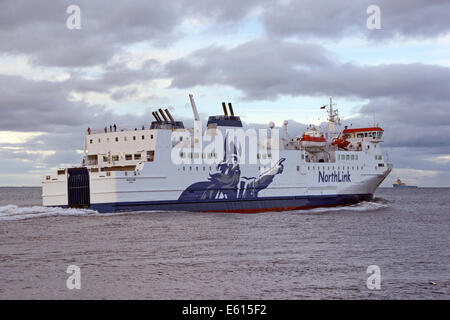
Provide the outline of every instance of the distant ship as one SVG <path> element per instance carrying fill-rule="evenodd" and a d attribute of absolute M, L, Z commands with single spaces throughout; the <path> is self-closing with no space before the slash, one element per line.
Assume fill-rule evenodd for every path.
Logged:
<path fill-rule="evenodd" d="M 398 178 L 394 184 L 393 185 L 394 188 L 418 188 L 417 186 L 413 186 L 407 185 Z"/>

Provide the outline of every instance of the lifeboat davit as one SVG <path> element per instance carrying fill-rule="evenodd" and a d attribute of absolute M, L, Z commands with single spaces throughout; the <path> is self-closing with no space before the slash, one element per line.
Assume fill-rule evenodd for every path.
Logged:
<path fill-rule="evenodd" d="M 335 138 L 333 139 L 331 144 L 336 146 L 341 149 L 348 150 L 347 148 L 350 144 L 350 142 L 346 140 L 345 136 L 341 137 L 343 138 Z"/>

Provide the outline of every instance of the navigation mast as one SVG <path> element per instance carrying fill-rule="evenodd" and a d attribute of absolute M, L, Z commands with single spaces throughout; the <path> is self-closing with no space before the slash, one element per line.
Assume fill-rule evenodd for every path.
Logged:
<path fill-rule="evenodd" d="M 331 96 L 330 98 L 330 102 L 328 106 L 329 106 L 328 113 L 328 133 L 331 134 L 336 132 L 335 127 L 335 125 L 340 125 L 340 118 L 338 114 L 338 109 L 333 109 L 333 103 L 335 106 L 335 102 L 334 104 Z"/>

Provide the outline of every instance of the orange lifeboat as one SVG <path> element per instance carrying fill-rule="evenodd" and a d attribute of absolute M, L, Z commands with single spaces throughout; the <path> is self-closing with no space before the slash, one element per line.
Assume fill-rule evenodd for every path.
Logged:
<path fill-rule="evenodd" d="M 317 129 L 313 128 L 313 129 L 306 131 L 301 137 L 300 141 L 302 146 L 309 149 L 313 148 L 314 149 L 320 149 L 326 146 L 326 140 L 324 136 Z"/>

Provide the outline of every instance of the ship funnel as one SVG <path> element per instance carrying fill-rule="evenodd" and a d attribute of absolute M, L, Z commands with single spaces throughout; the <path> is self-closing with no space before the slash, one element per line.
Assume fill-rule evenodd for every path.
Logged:
<path fill-rule="evenodd" d="M 226 107 L 226 103 L 224 102 L 222 102 L 222 105 L 225 117 L 226 116 L 228 116 L 227 108 Z"/>
<path fill-rule="evenodd" d="M 152 112 L 152 114 L 158 123 L 161 123 L 162 122 L 161 119 L 156 112 Z"/>
<path fill-rule="evenodd" d="M 233 116 L 234 116 L 234 112 L 232 106 L 232 104 L 230 103 L 228 103 L 229 108 L 230 112 L 230 115 Z"/>
<path fill-rule="evenodd" d="M 168 122 L 168 120 L 164 113 L 162 109 L 158 109 L 159 113 L 161 114 L 164 119 L 165 122 Z"/>
<path fill-rule="evenodd" d="M 173 117 L 171 115 L 168 109 L 166 109 L 164 110 L 167 115 L 172 123 L 174 123 L 175 122 Z"/>
<path fill-rule="evenodd" d="M 194 99 L 192 94 L 189 94 L 190 101 L 194 116 L 194 120 L 196 121 L 200 120 L 198 112 L 196 106 Z"/>

